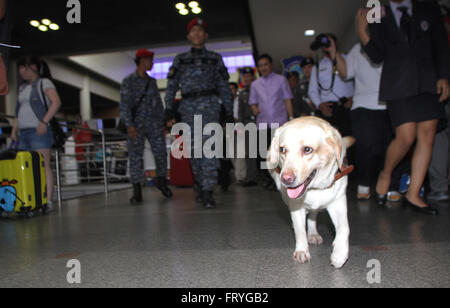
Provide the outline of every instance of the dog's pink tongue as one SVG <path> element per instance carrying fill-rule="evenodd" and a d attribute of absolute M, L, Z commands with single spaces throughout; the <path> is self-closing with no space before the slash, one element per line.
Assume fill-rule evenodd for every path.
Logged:
<path fill-rule="evenodd" d="M 293 199 L 297 199 L 303 192 L 305 188 L 305 184 L 302 185 L 295 189 L 290 189 L 292 188 L 287 189 L 287 191 L 289 198 Z"/>

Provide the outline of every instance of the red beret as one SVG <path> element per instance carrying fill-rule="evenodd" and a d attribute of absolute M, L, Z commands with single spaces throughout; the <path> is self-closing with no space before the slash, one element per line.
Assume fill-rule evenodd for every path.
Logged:
<path fill-rule="evenodd" d="M 196 25 L 202 26 L 205 30 L 206 32 L 207 30 L 207 26 L 206 22 L 201 19 L 197 18 L 194 18 L 189 24 L 187 28 L 187 31 L 190 32 L 191 28 Z"/>
<path fill-rule="evenodd" d="M 136 58 L 141 58 L 152 57 L 152 58 L 154 57 L 154 53 L 150 51 L 149 51 L 146 49 L 139 49 L 136 53 Z"/>

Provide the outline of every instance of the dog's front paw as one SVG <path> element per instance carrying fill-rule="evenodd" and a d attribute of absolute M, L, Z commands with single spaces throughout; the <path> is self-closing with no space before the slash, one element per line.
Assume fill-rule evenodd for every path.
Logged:
<path fill-rule="evenodd" d="M 298 262 L 303 264 L 311 261 L 311 257 L 308 251 L 304 252 L 296 251 L 294 254 L 294 260 Z"/>
<path fill-rule="evenodd" d="M 349 257 L 348 254 L 349 253 L 341 253 L 333 252 L 333 253 L 331 257 L 331 265 L 337 269 L 341 269 L 347 262 Z"/>
<path fill-rule="evenodd" d="M 308 240 L 309 244 L 310 244 L 314 245 L 319 246 L 323 244 L 323 238 L 318 234 L 312 234 L 308 236 Z"/>

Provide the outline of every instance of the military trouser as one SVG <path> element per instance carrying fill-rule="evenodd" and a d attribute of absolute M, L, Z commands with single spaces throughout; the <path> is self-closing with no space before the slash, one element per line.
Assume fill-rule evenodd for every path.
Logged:
<path fill-rule="evenodd" d="M 202 110 L 190 110 L 187 108 L 189 112 L 181 112 L 182 121 L 190 127 L 191 133 L 191 164 L 195 180 L 201 187 L 202 191 L 213 191 L 218 184 L 218 180 L 220 164 L 219 160 L 215 158 L 210 159 L 205 157 L 203 151 L 201 158 L 195 158 L 194 139 L 195 141 L 194 119 L 194 115 L 202 115 L 202 150 L 206 141 L 212 137 L 210 136 L 203 136 L 203 128 L 210 123 L 219 123 L 220 119 L 220 113 L 214 108 L 206 108 Z"/>
<path fill-rule="evenodd" d="M 167 155 L 166 142 L 162 126 L 161 128 L 146 128 L 138 129 L 138 134 L 137 138 L 133 140 L 128 137 L 127 143 L 130 166 L 130 179 L 132 184 L 142 183 L 145 179 L 144 174 L 143 156 L 145 144 L 145 138 L 149 141 L 155 160 L 157 170 L 156 171 L 158 177 L 167 177 Z"/>

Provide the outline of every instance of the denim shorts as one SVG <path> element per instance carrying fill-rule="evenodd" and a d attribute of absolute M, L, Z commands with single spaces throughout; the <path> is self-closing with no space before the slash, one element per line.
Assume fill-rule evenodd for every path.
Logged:
<path fill-rule="evenodd" d="M 50 149 L 53 145 L 53 135 L 52 131 L 49 126 L 46 134 L 42 136 L 38 136 L 37 133 L 36 128 L 21 129 L 19 133 L 19 149 L 25 151 L 45 150 Z"/>

